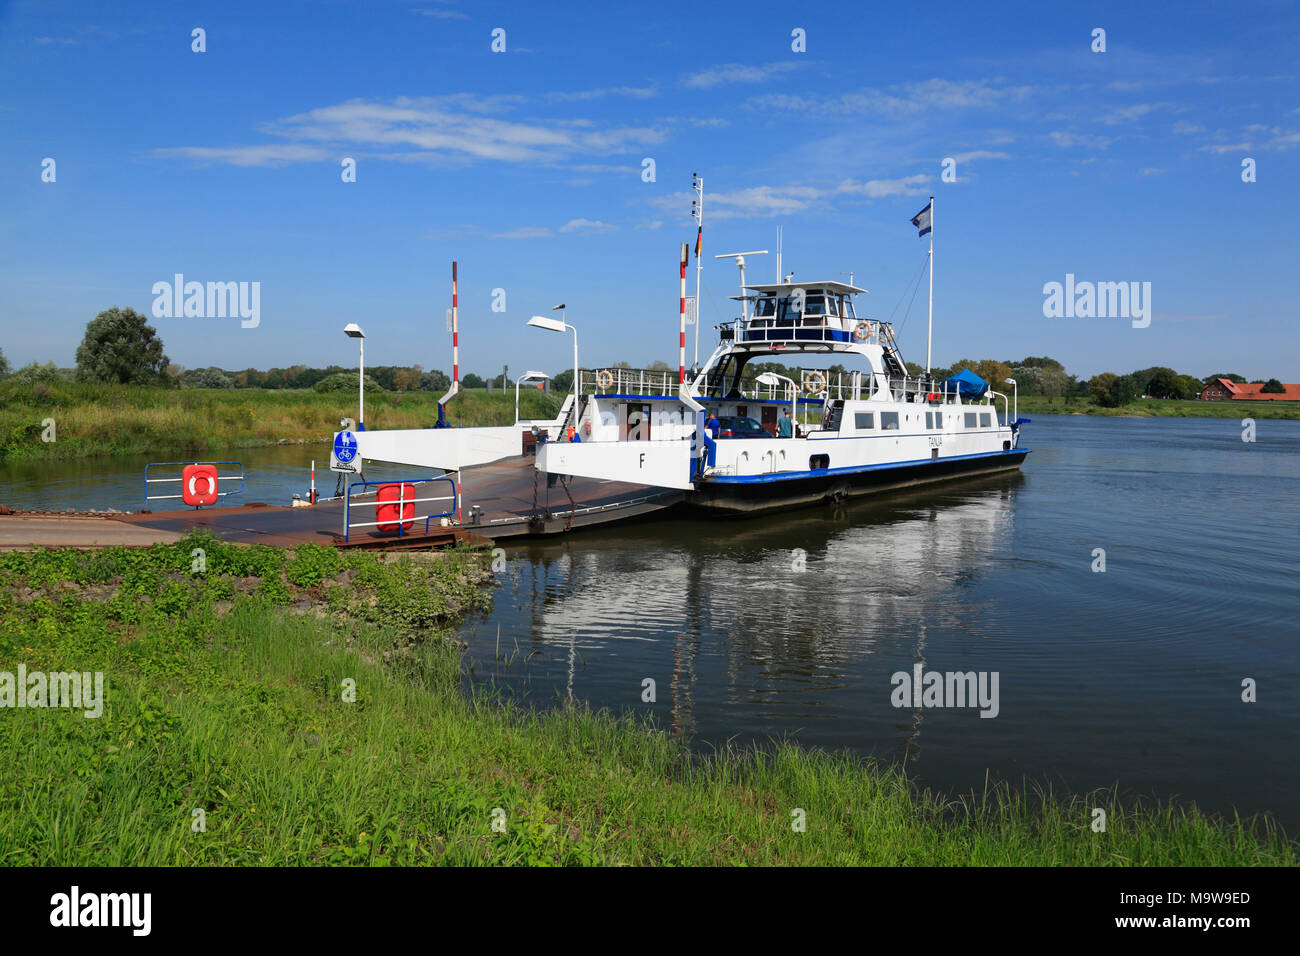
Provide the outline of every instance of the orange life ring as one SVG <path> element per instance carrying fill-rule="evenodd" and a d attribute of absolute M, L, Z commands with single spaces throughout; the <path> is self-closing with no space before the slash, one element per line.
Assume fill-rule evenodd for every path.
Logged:
<path fill-rule="evenodd" d="M 596 377 L 597 386 L 600 390 L 604 391 L 612 387 L 614 380 L 614 376 L 607 370 L 601 370 Z"/>
<path fill-rule="evenodd" d="M 183 467 L 182 476 L 182 499 L 185 504 L 197 507 L 210 506 L 218 501 L 218 479 L 216 466 L 197 463 Z"/>
<path fill-rule="evenodd" d="M 817 371 L 812 371 L 806 375 L 803 383 L 805 391 L 809 394 L 816 394 L 826 389 L 826 379 L 824 375 Z"/>
<path fill-rule="evenodd" d="M 873 329 L 871 322 L 864 320 L 858 322 L 854 331 L 854 338 L 858 341 L 863 341 L 867 339 L 871 336 Z"/>

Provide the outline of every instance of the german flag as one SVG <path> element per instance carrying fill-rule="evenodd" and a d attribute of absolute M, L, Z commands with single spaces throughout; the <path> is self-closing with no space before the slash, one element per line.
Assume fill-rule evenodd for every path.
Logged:
<path fill-rule="evenodd" d="M 695 256 L 697 260 L 700 258 L 702 247 L 702 225 L 697 230 L 697 241 L 695 249 Z"/>

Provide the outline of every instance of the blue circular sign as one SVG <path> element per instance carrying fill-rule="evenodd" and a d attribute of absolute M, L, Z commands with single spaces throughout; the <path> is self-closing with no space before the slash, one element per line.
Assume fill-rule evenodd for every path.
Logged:
<path fill-rule="evenodd" d="M 334 441 L 333 449 L 336 460 L 341 464 L 349 464 L 356 456 L 358 448 L 356 436 L 351 431 L 345 431 L 337 434 Z"/>

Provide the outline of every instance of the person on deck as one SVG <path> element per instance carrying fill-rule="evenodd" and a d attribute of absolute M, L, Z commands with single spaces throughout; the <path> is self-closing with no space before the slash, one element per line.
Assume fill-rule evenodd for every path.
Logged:
<path fill-rule="evenodd" d="M 710 432 L 713 439 L 716 440 L 719 438 L 720 430 L 720 422 L 712 410 L 710 410 L 705 425 L 706 429 Z"/>
<path fill-rule="evenodd" d="M 778 438 L 791 438 L 793 434 L 793 424 L 789 410 L 784 410 L 778 424 Z"/>

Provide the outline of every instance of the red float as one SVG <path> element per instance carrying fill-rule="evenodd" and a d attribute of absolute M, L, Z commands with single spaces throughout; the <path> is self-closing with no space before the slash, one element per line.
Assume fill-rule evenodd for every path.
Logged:
<path fill-rule="evenodd" d="M 218 478 L 216 466 L 207 464 L 192 464 L 184 467 L 182 474 L 182 498 L 185 504 L 197 507 L 211 506 L 218 501 Z"/>
<path fill-rule="evenodd" d="M 415 491 L 413 484 L 407 483 L 390 482 L 379 485 L 377 496 L 378 503 L 377 510 L 378 531 L 386 533 L 392 533 L 398 531 L 400 517 L 400 526 L 402 531 L 409 531 L 413 523 Z"/>

